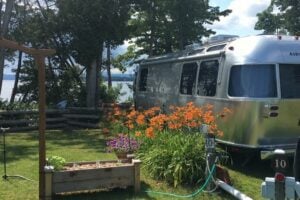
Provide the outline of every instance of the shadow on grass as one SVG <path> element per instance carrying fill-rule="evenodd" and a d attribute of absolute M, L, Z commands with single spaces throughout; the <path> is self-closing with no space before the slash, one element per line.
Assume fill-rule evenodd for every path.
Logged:
<path fill-rule="evenodd" d="M 49 131 L 46 131 L 46 142 L 47 150 L 58 148 L 63 148 L 73 146 L 81 146 L 78 148 L 94 149 L 99 152 L 106 153 L 106 140 L 101 133 L 100 130 L 88 130 L 64 131 L 58 131 L 53 130 Z M 7 134 L 6 139 L 6 158 L 7 163 L 15 161 L 25 159 L 23 158 L 35 160 L 37 159 L 31 156 L 38 154 L 38 143 L 39 137 L 38 132 L 34 131 L 35 132 L 19 133 L 13 133 Z M 0 163 L 3 163 L 3 154 L 4 148 L 2 139 L 0 136 Z"/>
<path fill-rule="evenodd" d="M 115 189 L 108 191 L 92 192 L 88 192 L 79 194 L 79 193 L 72 194 L 56 195 L 55 198 L 57 200 L 83 200 L 81 199 L 88 200 L 103 199 L 116 200 L 135 199 L 144 199 L 151 200 L 155 198 L 149 196 L 145 191 L 151 187 L 142 181 L 141 186 L 141 190 L 139 193 L 135 194 L 133 189 L 134 188 L 130 187 L 126 189 Z"/>
<path fill-rule="evenodd" d="M 250 155 L 240 154 L 233 154 L 232 157 L 233 163 L 231 164 L 227 164 L 227 167 L 232 170 L 237 171 L 249 176 L 261 179 L 265 179 L 265 177 L 272 177 L 276 174 L 272 167 L 272 160 L 261 160 L 258 154 L 251 157 L 250 158 L 247 163 L 244 159 Z M 293 174 L 293 167 L 292 169 L 293 163 L 293 159 L 289 159 L 289 166 L 286 172 L 287 177 L 288 176 L 292 176 Z"/>
<path fill-rule="evenodd" d="M 37 154 L 38 151 L 37 150 L 36 146 L 31 146 L 20 144 L 6 144 L 6 161 L 7 163 L 16 161 L 17 160 L 21 160 L 25 158 L 30 158 L 29 154 L 30 155 L 33 154 Z M 4 151 L 4 149 L 1 149 L 0 162 L 1 163 L 5 162 L 4 161 L 4 157 L 2 151 Z"/>
<path fill-rule="evenodd" d="M 46 141 L 48 145 L 47 144 L 47 149 L 55 148 L 57 148 L 52 145 L 65 147 L 68 146 L 72 146 L 81 145 L 80 148 L 95 149 L 100 152 L 106 152 L 106 140 L 101 133 L 100 130 L 75 130 L 73 131 L 47 131 L 46 134 Z M 34 139 L 38 140 L 38 135 L 36 134 L 32 134 L 31 136 L 33 140 Z"/>

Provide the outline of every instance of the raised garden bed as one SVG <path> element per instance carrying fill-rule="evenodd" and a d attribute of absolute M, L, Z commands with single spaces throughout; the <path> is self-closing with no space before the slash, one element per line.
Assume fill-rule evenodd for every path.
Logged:
<path fill-rule="evenodd" d="M 112 161 L 105 161 L 83 162 L 70 163 L 66 164 L 63 170 L 59 171 L 54 171 L 50 169 L 45 169 L 46 173 L 46 193 L 47 199 L 51 199 L 54 194 L 92 190 L 99 189 L 125 188 L 133 185 L 135 192 L 139 192 L 140 188 L 140 160 L 133 159 L 131 163 L 127 162 L 121 162 L 116 160 Z"/>

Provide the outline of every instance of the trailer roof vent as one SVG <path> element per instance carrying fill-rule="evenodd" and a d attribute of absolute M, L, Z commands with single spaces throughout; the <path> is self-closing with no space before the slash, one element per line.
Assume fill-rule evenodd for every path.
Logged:
<path fill-rule="evenodd" d="M 202 53 L 204 50 L 204 48 L 200 48 L 202 49 L 196 49 L 189 52 L 188 55 L 194 55 L 200 53 Z"/>
<path fill-rule="evenodd" d="M 227 45 L 225 44 L 220 44 L 222 45 L 218 45 L 210 47 L 207 49 L 207 52 L 215 51 L 225 49 L 223 48 Z"/>
<path fill-rule="evenodd" d="M 210 37 L 207 42 L 209 44 L 217 43 L 226 41 L 230 41 L 234 40 L 240 36 L 234 35 L 216 35 L 211 37 Z"/>
<path fill-rule="evenodd" d="M 201 48 L 203 46 L 199 43 L 192 43 L 194 44 L 187 45 L 185 46 L 185 50 L 191 51 L 194 50 Z"/>

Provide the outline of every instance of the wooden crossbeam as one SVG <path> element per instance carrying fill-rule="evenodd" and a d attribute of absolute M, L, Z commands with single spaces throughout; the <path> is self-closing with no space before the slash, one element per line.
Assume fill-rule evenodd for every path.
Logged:
<path fill-rule="evenodd" d="M 56 51 L 53 49 L 39 49 L 27 47 L 16 42 L 5 39 L 2 37 L 0 37 L 0 47 L 5 48 L 13 49 L 23 51 L 23 52 L 34 56 L 36 55 L 45 56 L 49 56 L 55 54 Z"/>

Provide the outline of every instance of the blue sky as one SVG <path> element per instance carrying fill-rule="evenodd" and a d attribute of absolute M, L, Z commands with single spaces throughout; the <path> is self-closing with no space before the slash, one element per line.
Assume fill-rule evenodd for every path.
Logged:
<path fill-rule="evenodd" d="M 232 13 L 225 17 L 222 17 L 219 22 L 216 22 L 212 25 L 206 26 L 217 32 L 217 34 L 229 34 L 243 36 L 253 35 L 261 33 L 263 31 L 258 31 L 254 30 L 254 26 L 257 21 L 256 14 L 266 9 L 270 4 L 271 0 L 210 0 L 210 4 L 213 6 L 219 6 L 221 10 L 227 9 L 227 8 L 232 10 Z"/>

